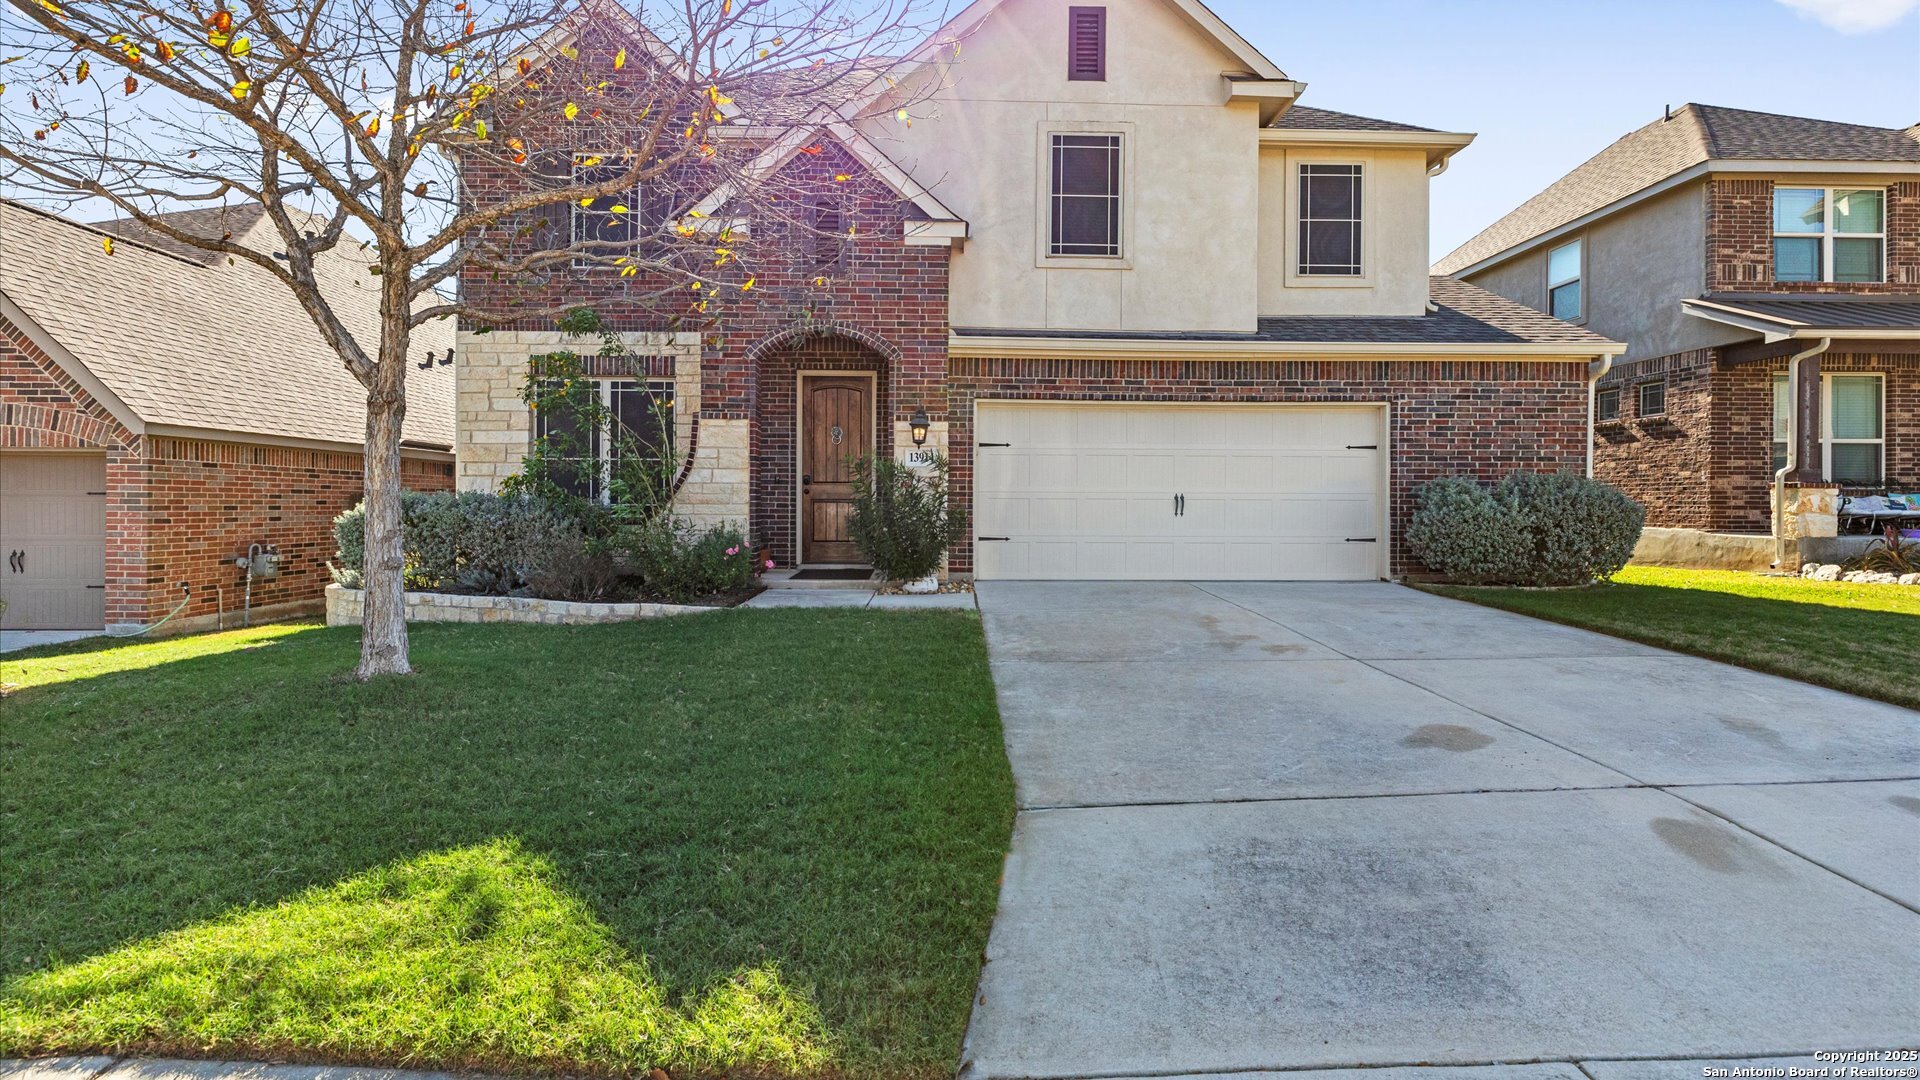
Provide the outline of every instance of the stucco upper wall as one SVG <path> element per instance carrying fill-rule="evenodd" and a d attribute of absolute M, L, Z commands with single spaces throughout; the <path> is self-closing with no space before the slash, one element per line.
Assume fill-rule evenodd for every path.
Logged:
<path fill-rule="evenodd" d="M 1066 79 L 1067 5 L 1056 0 L 1008 0 L 963 41 L 957 58 L 949 52 L 901 89 L 916 119 L 909 129 L 896 122 L 890 109 L 861 126 L 878 145 L 971 225 L 971 237 L 951 263 L 951 320 L 955 326 L 1252 332 L 1258 315 L 1259 121 L 1254 103 L 1228 104 L 1221 73 L 1245 66 L 1198 31 L 1164 0 L 1108 0 L 1107 80 L 1074 82 Z M 1125 258 L 1097 268 L 1089 260 L 1049 260 L 1043 253 L 1045 136 L 1057 126 L 1124 134 L 1128 157 L 1123 188 Z"/>
<path fill-rule="evenodd" d="M 1425 150 L 1368 150 L 1268 145 L 1260 151 L 1259 284 L 1260 315 L 1353 315 L 1414 316 L 1422 313 L 1428 300 L 1428 182 Z M 1357 279 L 1300 277 L 1292 272 L 1298 260 L 1298 171 L 1302 163 L 1357 163 L 1362 166 L 1363 278 Z"/>
<path fill-rule="evenodd" d="M 1562 238 L 1467 278 L 1471 283 L 1538 310 L 1546 311 L 1546 263 L 1549 251 L 1579 236 L 1584 240 L 1584 286 L 1587 329 L 1630 346 L 1620 363 L 1731 343 L 1752 336 L 1684 314 L 1679 303 L 1706 292 L 1705 181 L 1682 186 L 1597 221 L 1578 234 Z"/>

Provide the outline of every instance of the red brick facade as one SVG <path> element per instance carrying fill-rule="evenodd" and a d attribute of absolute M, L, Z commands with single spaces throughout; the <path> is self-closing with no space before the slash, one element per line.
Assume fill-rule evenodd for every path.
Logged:
<path fill-rule="evenodd" d="M 980 400 L 1020 400 L 1388 403 L 1391 408 L 1390 518 L 1395 539 L 1390 562 L 1394 575 L 1422 572 L 1401 541 L 1418 486 L 1445 476 L 1466 475 L 1492 482 L 1512 471 L 1584 471 L 1587 458 L 1586 410 L 1588 389 L 1585 363 L 1526 363 L 1479 361 L 1198 361 L 957 359 L 950 362 L 949 393 L 954 497 L 971 505 L 974 404 Z M 955 573 L 971 572 L 973 553 L 965 543 L 949 559 Z"/>
<path fill-rule="evenodd" d="M 1708 292 L 1747 292 L 1880 295 L 1913 292 L 1920 284 L 1920 182 L 1908 181 L 1886 187 L 1886 280 L 1875 283 L 1774 282 L 1773 277 L 1773 191 L 1776 186 L 1792 186 L 1786 181 L 1718 176 L 1708 182 L 1706 217 L 1706 280 Z"/>
<path fill-rule="evenodd" d="M 0 450 L 100 450 L 107 458 L 105 602 L 107 624 L 145 624 L 166 615 L 181 601 L 180 583 L 190 584 L 192 599 L 178 620 L 216 617 L 224 592 L 225 610 L 237 613 L 244 577 L 232 562 L 254 542 L 278 545 L 284 566 L 276 582 L 255 584 L 254 607 L 317 602 L 328 579 L 324 561 L 332 555 L 331 519 L 361 500 L 362 466 L 359 454 L 238 443 L 135 436 L 11 324 L 0 319 Z M 408 459 L 402 467 L 407 487 L 420 490 L 451 490 L 451 463 Z"/>
<path fill-rule="evenodd" d="M 1729 367 L 1721 362 L 1720 351 L 1710 349 L 1641 361 L 1619 367 L 1602 381 L 1601 388 L 1621 388 L 1620 419 L 1596 425 L 1595 474 L 1648 506 L 1648 525 L 1741 533 L 1770 532 L 1773 443 L 1774 377 L 1787 371 L 1786 357 Z M 1822 358 L 1823 373 L 1881 373 L 1885 380 L 1884 477 L 1890 491 L 1920 490 L 1920 356 L 1832 352 Z M 1637 387 L 1652 380 L 1666 382 L 1666 411 L 1659 416 L 1639 416 Z"/>

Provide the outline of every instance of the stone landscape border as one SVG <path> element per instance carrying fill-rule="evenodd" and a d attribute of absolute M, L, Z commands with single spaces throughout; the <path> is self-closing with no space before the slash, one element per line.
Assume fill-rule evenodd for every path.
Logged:
<path fill-rule="evenodd" d="M 533 598 L 451 594 L 408 591 L 405 596 L 407 622 L 514 623 L 557 625 L 582 625 L 620 622 L 724 610 L 718 607 L 645 603 L 605 603 L 571 602 Z M 328 626 L 359 625 L 363 615 L 364 592 L 334 584 L 325 589 L 326 621 Z"/>

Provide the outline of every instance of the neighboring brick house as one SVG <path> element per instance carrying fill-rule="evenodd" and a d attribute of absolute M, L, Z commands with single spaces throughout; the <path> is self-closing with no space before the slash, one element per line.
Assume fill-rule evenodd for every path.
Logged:
<path fill-rule="evenodd" d="M 233 564 L 255 544 L 275 546 L 283 559 L 278 577 L 251 586 L 255 619 L 314 609 L 328 580 L 332 518 L 361 500 L 364 394 L 286 288 L 257 267 L 174 242 L 128 220 L 83 225 L 19 203 L 0 201 L 0 553 L 0 589 L 6 630 L 134 628 L 151 625 L 179 609 L 166 631 L 239 623 L 247 576 Z M 452 487 L 452 368 L 438 362 L 410 372 L 403 473 L 408 487 L 446 490 Z M 183 212 L 170 219 L 185 231 L 271 246 L 274 228 L 255 207 Z M 365 264 L 343 254 L 321 266 L 322 282 L 356 332 L 375 333 L 376 292 L 356 306 L 351 293 L 364 288 Z M 420 330 L 416 349 L 444 358 L 454 339 L 449 324 Z"/>
<path fill-rule="evenodd" d="M 1646 504 L 1653 527 L 1768 536 L 1773 530 L 1773 484 L 1797 443 L 1788 509 L 1832 486 L 1847 497 L 1920 491 L 1920 128 L 1894 129 L 1689 104 L 1624 137 L 1450 254 L 1434 268 L 1627 343 L 1630 349 L 1598 383 L 1595 472 Z M 1827 346 L 1801 362 L 1800 420 L 1786 378 L 1792 355 Z M 1818 536 L 1825 520 L 1807 525 L 1805 535 Z M 1824 495 L 1805 504 L 1825 511 Z"/>
<path fill-rule="evenodd" d="M 1443 475 L 1586 469 L 1591 375 L 1620 345 L 1427 270 L 1427 181 L 1472 137 L 1300 106 L 1296 83 L 1196 0 L 1120 0 L 1104 5 L 978 0 L 903 59 L 885 62 L 808 111 L 752 85 L 724 88 L 737 113 L 716 140 L 739 139 L 757 155 L 746 182 L 800 194 L 843 179 L 846 243 L 826 261 L 796 249 L 787 265 L 757 265 L 754 289 L 708 333 L 676 332 L 677 321 L 624 299 L 630 286 L 611 270 L 578 270 L 537 286 L 468 273 L 461 294 L 474 304 L 580 302 L 608 317 L 630 353 L 604 368 L 608 393 L 674 393 L 675 434 L 693 453 L 678 509 L 697 521 L 737 521 L 785 567 L 858 563 L 845 532 L 844 456 L 868 449 L 909 456 L 914 419 L 925 416 L 927 446 L 949 454 L 953 496 L 970 510 L 970 531 L 949 556 L 949 571 L 982 577 L 1374 579 L 1419 570 L 1401 539 L 1417 485 Z M 550 325 L 531 320 L 498 329 L 463 323 L 459 333 L 459 484 L 489 490 L 517 470 L 537 426 L 518 396 L 534 358 L 566 344 Z M 636 19 L 603 5 L 559 28 L 536 52 L 595 58 L 645 34 Z M 752 216 L 766 201 L 686 185 L 655 224 L 733 219 L 766 248 L 776 224 Z M 466 189 L 501 195 L 532 182 L 511 169 L 468 164 Z M 542 141 L 542 152 L 592 149 Z"/>

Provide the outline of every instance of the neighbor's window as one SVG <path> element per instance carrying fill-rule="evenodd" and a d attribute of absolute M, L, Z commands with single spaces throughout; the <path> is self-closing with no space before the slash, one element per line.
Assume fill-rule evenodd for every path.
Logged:
<path fill-rule="evenodd" d="M 548 384 L 547 405 L 534 412 L 534 436 L 547 444 L 556 462 L 573 466 L 552 473 L 554 481 L 570 493 L 604 503 L 612 502 L 614 473 L 623 453 L 636 453 L 659 459 L 671 444 L 674 389 L 672 382 L 649 382 L 633 379 L 581 379 L 577 392 L 588 396 L 582 401 L 557 392 L 557 385 Z"/>
<path fill-rule="evenodd" d="M 1060 133 L 1050 136 L 1051 158 L 1050 255 L 1118 258 L 1122 253 L 1121 218 L 1122 135 Z"/>
<path fill-rule="evenodd" d="M 1805 188 L 1781 188 L 1774 191 L 1774 280 L 1784 282 L 1878 282 L 1884 280 L 1885 226 L 1885 191 L 1877 189 Z"/>
<path fill-rule="evenodd" d="M 1833 375 L 1826 378 L 1825 456 L 1826 478 L 1837 483 L 1853 486 L 1876 487 L 1882 483 L 1884 442 L 1883 431 L 1883 382 L 1878 375 Z"/>
<path fill-rule="evenodd" d="M 1073 81 L 1104 81 L 1106 77 L 1106 8 L 1098 6 L 1073 6 L 1068 9 L 1069 32 L 1068 80 Z"/>
<path fill-rule="evenodd" d="M 1362 166 L 1355 164 L 1302 164 L 1299 171 L 1300 185 L 1299 250 L 1298 271 L 1301 275 L 1358 277 L 1362 275 Z"/>
<path fill-rule="evenodd" d="M 1556 318 L 1569 321 L 1578 321 L 1583 315 L 1583 278 L 1582 269 L 1583 241 L 1576 240 L 1550 250 L 1548 257 L 1548 287 L 1549 313 Z"/>
<path fill-rule="evenodd" d="M 1596 419 L 1603 422 L 1618 420 L 1620 415 L 1621 390 L 1617 386 L 1597 390 L 1595 404 Z"/>
<path fill-rule="evenodd" d="M 619 256 L 622 248 L 634 246 L 643 236 L 641 193 L 638 184 L 615 193 L 574 204 L 571 210 L 571 245 L 605 245 L 589 248 L 587 253 L 596 256 Z M 573 167 L 573 183 L 579 185 L 615 181 L 632 167 L 629 161 L 607 161 L 594 157 L 576 158 Z"/>
<path fill-rule="evenodd" d="M 1823 380 L 1821 453 L 1824 479 L 1851 486 L 1879 487 L 1884 481 L 1884 386 L 1881 375 L 1827 375 Z M 1786 467 L 1793 401 L 1786 375 L 1777 375 L 1773 380 L 1774 412 L 1773 416 L 1772 467 L 1774 473 Z"/>
<path fill-rule="evenodd" d="M 1656 381 L 1640 384 L 1637 389 L 1637 416 L 1642 417 L 1664 415 L 1667 384 L 1663 381 Z"/>

